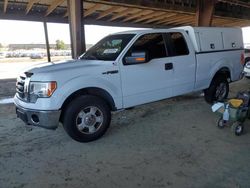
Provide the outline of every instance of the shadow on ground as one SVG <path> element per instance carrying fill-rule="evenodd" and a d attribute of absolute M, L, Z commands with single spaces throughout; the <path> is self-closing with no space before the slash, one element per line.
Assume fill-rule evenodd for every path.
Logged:
<path fill-rule="evenodd" d="M 0 99 L 3 98 L 9 97 L 13 97 L 15 93 L 16 89 L 15 87 L 16 81 L 16 79 L 0 79 Z"/>

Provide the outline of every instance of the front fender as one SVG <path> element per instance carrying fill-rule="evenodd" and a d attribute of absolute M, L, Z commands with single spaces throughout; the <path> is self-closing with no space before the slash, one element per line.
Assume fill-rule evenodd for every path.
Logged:
<path fill-rule="evenodd" d="M 71 79 L 62 85 L 61 86 L 55 94 L 55 98 L 57 98 L 56 106 L 60 109 L 64 102 L 71 94 L 72 94 L 77 91 L 86 88 L 93 87 L 102 89 L 109 93 L 112 97 L 114 101 L 117 108 L 121 108 L 122 106 L 122 97 L 121 90 L 119 82 L 119 79 L 115 80 L 116 79 L 112 79 L 112 82 L 107 79 L 104 79 L 96 77 L 91 78 L 82 76 Z"/>

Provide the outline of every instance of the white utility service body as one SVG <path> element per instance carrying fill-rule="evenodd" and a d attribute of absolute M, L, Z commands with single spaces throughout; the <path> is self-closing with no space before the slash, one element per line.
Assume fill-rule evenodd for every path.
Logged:
<path fill-rule="evenodd" d="M 243 42 L 241 29 L 235 28 L 210 28 L 204 27 L 198 28 L 188 26 L 170 29 L 157 29 L 130 31 L 114 34 L 107 37 L 108 44 L 104 39 L 99 43 L 84 54 L 77 60 L 65 61 L 41 64 L 26 71 L 17 79 L 17 93 L 14 99 L 18 115 L 25 123 L 48 128 L 57 128 L 59 120 L 63 122 L 67 115 L 64 112 L 74 99 L 82 95 L 94 96 L 99 98 L 107 103 L 111 111 L 123 109 L 199 90 L 204 90 L 210 101 L 214 97 L 209 95 L 215 95 L 217 85 L 226 89 L 222 97 L 226 97 L 228 92 L 227 82 L 231 82 L 239 80 L 242 76 L 243 65 L 241 64 L 243 51 Z M 39 82 L 42 83 L 53 82 L 54 85 L 46 85 L 46 87 L 53 87 L 53 91 L 49 91 L 50 96 L 41 97 L 37 96 L 30 96 L 30 89 L 33 93 L 34 87 L 43 87 L 34 85 Z M 85 121 L 95 118 L 92 123 L 82 125 L 82 128 L 90 127 L 97 118 L 95 114 L 88 112 L 84 112 Z M 76 140 L 81 141 L 81 139 L 75 138 L 73 133 L 69 133 L 66 129 L 70 136 Z M 102 57 L 107 59 L 96 58 L 100 50 Z M 85 140 L 89 141 L 99 138 L 100 134 L 94 138 Z M 214 79 L 219 80 L 223 80 L 224 86 Z M 126 46 L 122 43 L 126 38 Z"/>

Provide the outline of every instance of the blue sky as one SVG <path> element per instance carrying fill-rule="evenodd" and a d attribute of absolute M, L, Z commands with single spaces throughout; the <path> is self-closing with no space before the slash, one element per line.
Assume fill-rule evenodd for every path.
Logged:
<path fill-rule="evenodd" d="M 43 25 L 43 23 L 39 22 L 14 21 L 13 21 L 0 20 L 0 43 L 6 44 L 17 43 L 45 43 Z M 136 28 L 116 27 L 97 26 L 93 25 L 85 25 L 86 44 L 94 44 L 99 41 L 103 37 L 111 33 L 128 30 L 134 29 Z M 48 27 L 49 37 L 50 43 L 55 43 L 56 40 L 59 39 L 63 40 L 66 43 L 70 43 L 69 28 L 68 24 L 60 24 L 48 23 Z M 243 28 L 243 37 L 245 43 L 250 43 L 250 27 L 246 27 L 248 28 Z"/>

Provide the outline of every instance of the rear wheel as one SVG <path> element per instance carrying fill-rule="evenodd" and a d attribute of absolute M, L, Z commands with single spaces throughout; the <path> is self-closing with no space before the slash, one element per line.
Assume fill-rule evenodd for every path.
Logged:
<path fill-rule="evenodd" d="M 207 101 L 210 104 L 217 101 L 222 101 L 227 98 L 229 91 L 229 84 L 225 76 L 221 75 L 217 76 L 212 80 L 212 81 L 209 88 L 204 91 L 206 103 Z"/>
<path fill-rule="evenodd" d="M 70 103 L 66 109 L 64 117 L 64 121 L 63 125 L 65 130 L 71 138 L 77 141 L 82 142 L 87 142 L 95 140 L 101 137 L 107 130 L 110 124 L 111 115 L 109 107 L 106 102 L 99 98 L 94 96 L 87 95 L 85 96 L 81 96 L 77 98 Z"/>

